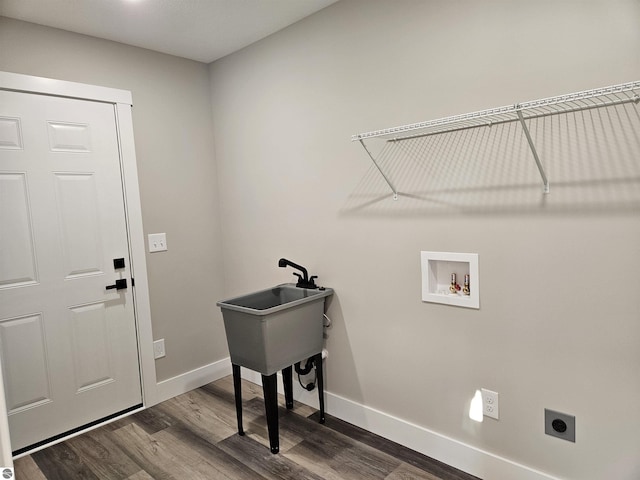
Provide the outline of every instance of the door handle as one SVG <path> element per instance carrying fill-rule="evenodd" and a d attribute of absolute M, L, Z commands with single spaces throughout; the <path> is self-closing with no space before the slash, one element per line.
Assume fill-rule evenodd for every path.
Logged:
<path fill-rule="evenodd" d="M 107 290 L 114 289 L 119 290 L 128 288 L 127 287 L 127 280 L 125 279 L 117 279 L 113 285 L 109 285 L 105 287 Z"/>

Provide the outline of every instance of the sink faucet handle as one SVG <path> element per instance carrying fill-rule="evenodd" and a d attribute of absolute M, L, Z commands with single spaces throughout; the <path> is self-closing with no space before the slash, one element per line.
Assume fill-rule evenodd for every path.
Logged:
<path fill-rule="evenodd" d="M 316 276 L 312 276 L 311 278 L 307 279 L 303 277 L 303 275 L 293 272 L 294 275 L 298 277 L 298 281 L 296 285 L 296 287 L 309 289 L 316 289 L 317 287 L 315 283 L 314 284 L 314 279 L 318 277 Z"/>

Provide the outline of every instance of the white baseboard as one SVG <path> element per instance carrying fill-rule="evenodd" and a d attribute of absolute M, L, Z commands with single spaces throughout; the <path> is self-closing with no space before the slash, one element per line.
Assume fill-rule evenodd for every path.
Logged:
<path fill-rule="evenodd" d="M 501 479 L 518 480 L 560 480 L 560 479 L 494 454 L 451 438 L 372 408 L 362 405 L 342 397 L 327 392 L 326 405 L 327 412 L 334 416 L 416 451 L 478 477 L 487 480 Z"/>
<path fill-rule="evenodd" d="M 157 393 L 156 398 L 159 403 L 202 386 L 231 374 L 232 371 L 229 357 L 223 359 L 174 377 L 162 381 L 157 383 Z"/>
<path fill-rule="evenodd" d="M 325 391 L 325 401 L 326 411 L 333 416 L 442 462 L 486 480 L 506 479 L 513 480 L 562 480 L 560 479 L 459 441 L 375 409 L 358 403 L 335 394 Z M 186 373 L 157 383 L 159 401 L 163 401 L 231 374 L 231 363 L 229 357 Z M 318 409 L 317 391 L 308 392 L 300 387 L 294 379 L 294 399 Z M 241 377 L 261 386 L 261 374 L 242 367 Z M 282 377 L 279 373 L 278 391 L 283 394 Z"/>
<path fill-rule="evenodd" d="M 325 392 L 325 411 L 333 416 L 454 467 L 485 480 L 507 479 L 512 480 L 562 480 L 560 479 L 459 441 L 396 417 L 329 392 Z M 318 409 L 317 391 L 308 392 L 300 387 L 294 379 L 294 399 Z M 247 369 L 241 369 L 241 377 L 261 386 L 261 374 Z M 279 378 L 278 389 L 279 393 L 283 393 L 281 374 Z"/>

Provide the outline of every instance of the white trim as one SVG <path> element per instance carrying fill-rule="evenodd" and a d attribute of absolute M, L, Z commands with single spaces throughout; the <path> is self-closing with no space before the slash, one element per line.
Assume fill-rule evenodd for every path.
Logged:
<path fill-rule="evenodd" d="M 158 403 L 151 315 L 142 216 L 134 141 L 133 124 L 131 106 L 127 104 L 115 104 L 120 147 L 121 163 L 131 262 L 130 269 L 131 275 L 135 282 L 133 289 L 134 299 L 134 307 L 136 312 L 139 354 L 143 399 L 144 404 L 148 407 Z"/>
<path fill-rule="evenodd" d="M 326 392 L 326 408 L 328 413 L 343 420 L 461 470 L 484 479 L 535 480 L 561 480 L 557 478 L 526 466 L 451 438 L 380 411 L 360 404 L 340 396 Z"/>
<path fill-rule="evenodd" d="M 97 86 L 48 78 L 32 76 L 7 72 L 0 72 L 0 85 L 2 85 L 2 89 L 23 92 L 29 92 L 49 95 L 105 102 L 108 103 L 120 103 L 132 105 L 132 97 L 131 92 L 107 87 Z"/>
<path fill-rule="evenodd" d="M 13 468 L 12 453 L 10 442 L 9 426 L 8 421 L 4 388 L 4 384 L 2 368 L 0 368 L 0 467 Z"/>
<path fill-rule="evenodd" d="M 552 476 L 473 446 L 464 443 L 381 411 L 358 403 L 335 394 L 325 391 L 325 404 L 326 412 L 340 419 L 461 470 L 484 479 L 537 480 L 561 480 L 560 478 Z M 300 387 L 294 379 L 294 399 L 318 409 L 317 391 L 308 392 Z M 251 370 L 242 368 L 241 377 L 261 386 L 261 375 Z M 278 392 L 283 394 L 282 382 L 279 377 Z"/>
<path fill-rule="evenodd" d="M 231 365 L 230 358 L 227 357 L 223 359 L 157 383 L 157 397 L 159 403 L 207 384 L 231 374 Z"/>

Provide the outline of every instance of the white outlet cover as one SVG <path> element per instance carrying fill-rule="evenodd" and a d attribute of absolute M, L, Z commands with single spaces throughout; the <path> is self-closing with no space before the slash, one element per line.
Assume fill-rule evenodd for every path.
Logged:
<path fill-rule="evenodd" d="M 483 403 L 483 415 L 499 420 L 499 393 L 489 390 L 483 388 L 481 391 Z"/>
<path fill-rule="evenodd" d="M 148 234 L 148 248 L 150 253 L 162 251 L 167 251 L 167 246 L 166 233 L 158 233 L 154 234 Z"/>

